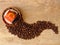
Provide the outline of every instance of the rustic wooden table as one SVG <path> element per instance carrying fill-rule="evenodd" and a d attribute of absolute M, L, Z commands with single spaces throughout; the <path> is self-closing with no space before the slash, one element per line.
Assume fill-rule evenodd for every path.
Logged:
<path fill-rule="evenodd" d="M 60 45 L 60 0 L 0 0 L 0 45 Z M 9 33 L 5 26 L 5 25 L 2 20 L 2 14 L 5 9 L 9 7 L 16 7 L 20 8 L 23 15 L 24 20 L 29 23 L 33 23 L 39 20 L 51 21 L 51 22 L 56 24 L 58 26 L 59 34 L 55 34 L 52 30 L 48 30 L 48 29 L 42 32 L 40 36 L 30 40 L 25 40 L 21 39 L 16 36 L 13 35 Z"/>

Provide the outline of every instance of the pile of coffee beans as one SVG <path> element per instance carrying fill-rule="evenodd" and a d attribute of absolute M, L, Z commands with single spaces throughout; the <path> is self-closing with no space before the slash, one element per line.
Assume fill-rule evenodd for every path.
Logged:
<path fill-rule="evenodd" d="M 56 24 L 54 24 L 50 23 L 52 22 L 46 21 L 36 21 L 38 22 L 31 24 L 27 24 L 29 23 L 23 22 L 25 21 L 21 19 L 23 18 L 19 16 L 18 17 L 13 24 L 9 25 L 6 25 L 6 26 L 10 33 L 11 33 L 18 36 L 19 38 L 26 39 L 31 39 L 36 37 L 40 35 L 43 30 L 48 29 L 52 29 L 57 35 L 58 33 L 58 27 L 54 25 Z"/>
<path fill-rule="evenodd" d="M 23 19 L 22 15 L 18 13 L 16 18 L 13 22 L 12 24 L 6 24 L 6 26 L 9 32 L 13 34 L 18 36 L 19 38 L 26 39 L 32 39 L 38 36 L 46 29 L 52 29 L 57 35 L 58 33 L 58 26 L 54 26 L 56 25 L 48 21 L 37 21 L 36 23 L 30 24 L 26 23 Z M 4 18 L 3 20 L 5 21 Z M 3 14 L 4 14 L 4 13 L 3 12 Z"/>

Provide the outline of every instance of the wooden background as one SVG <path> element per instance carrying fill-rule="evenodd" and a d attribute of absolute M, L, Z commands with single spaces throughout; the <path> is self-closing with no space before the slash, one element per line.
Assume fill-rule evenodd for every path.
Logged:
<path fill-rule="evenodd" d="M 60 0 L 0 0 L 0 45 L 60 45 Z M 51 21 L 51 22 L 56 24 L 58 26 L 59 34 L 55 34 L 52 30 L 48 30 L 48 29 L 42 32 L 40 36 L 30 40 L 25 40 L 21 39 L 16 36 L 13 35 L 9 33 L 5 26 L 5 25 L 2 20 L 2 14 L 5 9 L 9 7 L 16 7 L 20 8 L 23 15 L 24 20 L 28 23 L 33 23 L 39 20 Z"/>

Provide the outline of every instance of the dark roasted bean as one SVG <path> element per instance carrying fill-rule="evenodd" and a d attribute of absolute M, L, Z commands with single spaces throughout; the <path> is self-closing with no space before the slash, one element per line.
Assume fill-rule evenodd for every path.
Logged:
<path fill-rule="evenodd" d="M 37 36 L 39 36 L 42 31 L 46 29 L 52 29 L 57 35 L 58 31 L 58 27 L 54 25 L 56 24 L 54 24 L 50 23 L 52 22 L 42 21 L 38 21 L 38 22 L 33 24 L 29 24 L 23 21 L 24 22 L 20 22 L 20 20 L 17 21 L 19 22 L 16 22 L 10 26 L 11 25 L 6 25 L 9 30 L 9 32 L 10 32 L 15 35 L 16 35 L 20 38 L 25 39 L 31 39 Z"/>

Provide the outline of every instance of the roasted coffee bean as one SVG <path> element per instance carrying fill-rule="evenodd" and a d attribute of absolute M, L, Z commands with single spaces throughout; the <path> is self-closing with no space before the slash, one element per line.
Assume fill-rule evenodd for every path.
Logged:
<path fill-rule="evenodd" d="M 6 25 L 6 26 L 9 30 L 9 32 L 13 34 L 18 36 L 19 38 L 26 39 L 33 39 L 35 37 L 39 36 L 42 31 L 46 29 L 52 29 L 57 35 L 58 31 L 58 27 L 54 25 L 56 24 L 54 24 L 50 23 L 52 22 L 42 21 L 38 21 L 38 22 L 33 24 L 29 24 L 23 21 L 24 22 L 20 22 L 20 20 L 16 20 L 18 21 L 16 22 L 11 25 Z M 20 18 L 19 17 L 19 19 L 20 19 Z"/>

